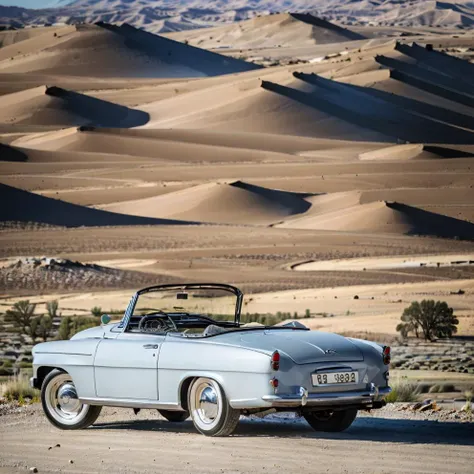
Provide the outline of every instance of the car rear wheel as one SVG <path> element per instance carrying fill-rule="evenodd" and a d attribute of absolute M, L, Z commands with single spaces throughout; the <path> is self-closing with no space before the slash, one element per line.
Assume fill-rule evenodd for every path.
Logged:
<path fill-rule="evenodd" d="M 160 410 L 158 410 L 161 416 L 162 416 L 166 419 L 171 422 L 182 422 L 186 420 L 189 416 L 189 412 L 185 411 Z"/>
<path fill-rule="evenodd" d="M 229 404 L 223 389 L 216 381 L 208 378 L 198 378 L 191 385 L 188 396 L 188 404 L 190 412 L 194 425 L 199 432 L 208 436 L 228 436 L 234 431 L 239 421 L 240 415 L 240 411 L 232 408 Z"/>
<path fill-rule="evenodd" d="M 95 422 L 101 411 L 102 407 L 83 404 L 78 398 L 77 392 L 71 376 L 66 372 L 58 370 L 54 370 L 47 375 L 43 382 L 41 392 L 41 399 L 44 412 L 49 421 L 55 426 L 63 430 L 82 429 L 87 427 Z"/>
<path fill-rule="evenodd" d="M 349 427 L 355 419 L 357 415 L 357 409 L 346 409 L 348 410 L 332 411 L 314 411 L 308 412 L 303 415 L 310 426 L 316 431 L 331 432 L 338 432 L 343 431 Z"/>

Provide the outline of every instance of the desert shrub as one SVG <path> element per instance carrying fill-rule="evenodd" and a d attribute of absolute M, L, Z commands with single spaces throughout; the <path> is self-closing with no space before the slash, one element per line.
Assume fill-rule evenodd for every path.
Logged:
<path fill-rule="evenodd" d="M 420 302 L 414 301 L 409 307 L 405 308 L 401 317 L 402 322 L 397 325 L 396 329 L 405 339 L 410 333 L 414 333 L 416 337 L 419 337 L 421 331 L 425 340 L 433 340 L 436 338 L 451 337 L 457 330 L 458 319 L 454 316 L 452 308 L 445 302 L 430 300 L 424 300 Z"/>
<path fill-rule="evenodd" d="M 53 322 L 51 317 L 47 315 L 44 315 L 37 317 L 32 320 L 30 326 L 30 336 L 32 337 L 33 341 L 38 338 L 42 338 L 43 341 L 46 341 L 50 337 L 53 330 Z"/>
<path fill-rule="evenodd" d="M 58 329 L 57 340 L 68 340 L 77 333 L 81 331 L 89 328 L 98 326 L 97 319 L 92 317 L 74 316 L 68 316 L 63 318 L 60 325 Z"/>
<path fill-rule="evenodd" d="M 414 402 L 418 400 L 418 396 L 420 392 L 419 386 L 415 383 L 409 382 L 405 379 L 401 379 L 392 384 L 391 383 L 392 391 L 385 399 L 387 403 L 404 402 Z"/>
<path fill-rule="evenodd" d="M 46 309 L 49 317 L 53 319 L 57 317 L 58 315 L 58 307 L 59 309 L 58 301 L 56 300 L 51 300 L 53 301 L 48 301 L 46 304 Z"/>
<path fill-rule="evenodd" d="M 8 360 L 2 360 L 4 361 L 0 361 L 0 376 L 9 376 L 13 375 L 13 365 L 12 361 Z"/>
<path fill-rule="evenodd" d="M 33 401 L 39 401 L 39 391 L 31 387 L 27 378 L 23 377 L 16 377 L 0 385 L 0 395 L 10 401 L 16 401 L 23 402 L 28 400 Z"/>
<path fill-rule="evenodd" d="M 32 368 L 32 362 L 22 361 L 16 364 L 20 369 L 31 368 Z"/>
<path fill-rule="evenodd" d="M 91 314 L 96 317 L 101 317 L 103 313 L 102 312 L 102 308 L 96 306 L 91 309 Z"/>
<path fill-rule="evenodd" d="M 36 304 L 30 304 L 29 300 L 22 300 L 17 302 L 13 305 L 12 309 L 6 311 L 5 318 L 5 322 L 9 322 L 14 324 L 14 326 L 19 327 L 23 334 L 28 334 L 31 323 L 34 318 L 35 308 L 36 310 Z"/>

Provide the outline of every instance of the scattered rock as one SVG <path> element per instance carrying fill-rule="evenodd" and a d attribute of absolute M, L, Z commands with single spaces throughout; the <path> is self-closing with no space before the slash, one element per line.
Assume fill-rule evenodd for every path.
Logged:
<path fill-rule="evenodd" d="M 70 464 L 73 464 L 74 462 L 71 458 L 69 461 Z"/>
<path fill-rule="evenodd" d="M 29 471 L 33 473 L 38 473 L 38 469 L 35 467 L 31 467 L 30 466 Z"/>

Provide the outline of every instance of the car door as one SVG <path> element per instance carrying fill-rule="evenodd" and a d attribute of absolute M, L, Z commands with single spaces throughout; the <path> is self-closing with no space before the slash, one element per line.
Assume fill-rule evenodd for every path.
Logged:
<path fill-rule="evenodd" d="M 143 334 L 122 332 L 116 338 L 102 339 L 97 349 L 94 362 L 94 373 L 97 398 L 118 399 L 158 400 L 158 362 L 159 352 L 164 339 L 164 335 Z"/>

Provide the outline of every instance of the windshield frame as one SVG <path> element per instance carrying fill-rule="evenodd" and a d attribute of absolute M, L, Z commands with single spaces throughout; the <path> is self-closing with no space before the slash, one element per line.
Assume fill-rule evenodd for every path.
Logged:
<path fill-rule="evenodd" d="M 226 291 L 236 296 L 236 303 L 234 317 L 234 324 L 238 327 L 240 324 L 240 317 L 243 298 L 243 293 L 238 288 L 228 284 L 212 283 L 186 283 L 184 284 L 170 284 L 151 286 L 137 291 L 132 298 L 126 310 L 122 322 L 118 325 L 122 331 L 126 331 L 140 295 L 153 292 L 157 292 L 161 290 L 169 290 L 184 291 L 196 289 L 218 289 Z"/>

